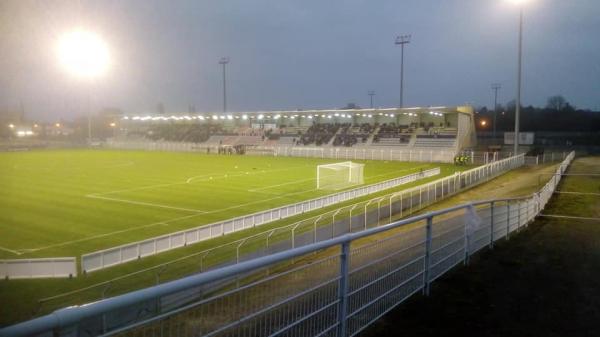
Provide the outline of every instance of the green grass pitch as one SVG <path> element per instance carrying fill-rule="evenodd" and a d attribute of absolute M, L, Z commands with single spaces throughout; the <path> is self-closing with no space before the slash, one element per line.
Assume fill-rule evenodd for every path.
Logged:
<path fill-rule="evenodd" d="M 316 165 L 339 162 L 343 160 L 278 157 L 226 156 L 184 153 L 94 150 L 53 150 L 12 153 L 0 153 L 0 233 L 0 258 L 20 258 L 66 256 L 74 256 L 139 240 L 329 194 L 333 191 L 316 190 Z M 365 163 L 365 185 L 439 166 L 452 172 L 452 165 L 377 161 L 360 161 Z"/>

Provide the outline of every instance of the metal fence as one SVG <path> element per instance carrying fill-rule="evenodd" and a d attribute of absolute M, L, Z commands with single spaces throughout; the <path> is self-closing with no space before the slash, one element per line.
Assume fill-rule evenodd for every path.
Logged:
<path fill-rule="evenodd" d="M 554 176 L 538 193 L 527 197 L 475 202 L 438 211 L 314 243 L 140 290 L 82 306 L 76 306 L 58 310 L 49 315 L 0 330 L 0 336 L 110 336 L 241 336 L 353 336 L 416 292 L 429 293 L 431 283 L 455 265 L 468 262 L 471 255 L 527 225 L 540 211 L 549 199 L 574 155 L 570 154 L 561 165 Z"/>
<path fill-rule="evenodd" d="M 73 277 L 77 275 L 76 257 L 59 257 L 57 258 L 16 259 L 0 260 L 0 278 L 5 279 L 32 278 L 56 278 Z"/>
<path fill-rule="evenodd" d="M 559 162 L 563 161 L 570 152 L 543 152 L 545 153 L 535 156 L 525 156 L 525 165 L 536 165 L 548 163 Z M 472 160 L 472 163 L 477 164 L 487 164 L 491 162 L 511 157 L 513 153 L 509 152 L 490 152 L 472 151 L 468 153 Z"/>
<path fill-rule="evenodd" d="M 294 146 L 250 146 L 246 148 L 248 154 L 274 156 L 303 157 L 358 160 L 382 160 L 414 162 L 439 162 L 452 163 L 457 152 L 454 148 L 441 149 L 437 148 L 423 148 L 419 149 L 411 148 L 404 149 L 399 146 L 384 147 L 380 146 L 338 147 Z M 147 141 L 121 141 L 108 139 L 105 145 L 110 148 L 134 150 L 159 151 L 196 152 L 211 153 L 218 153 L 219 144 L 203 143 L 173 142 L 161 141 L 157 142 Z"/>
<path fill-rule="evenodd" d="M 422 179 L 435 176 L 440 174 L 440 167 L 423 171 L 365 186 L 351 189 L 317 198 L 238 217 L 177 232 L 119 246 L 82 255 L 81 260 L 81 266 L 82 272 L 91 272 L 167 251 L 246 229 L 251 228 L 323 208 L 343 202 L 376 193 Z"/>
<path fill-rule="evenodd" d="M 65 306 L 95 301 L 133 290 L 130 284 L 135 283 L 138 288 L 162 283 L 186 276 L 242 262 L 337 237 L 348 233 L 361 231 L 389 223 L 396 219 L 408 216 L 434 203 L 480 183 L 487 181 L 507 171 L 523 165 L 523 156 L 518 156 L 469 170 L 408 189 L 379 196 L 366 200 L 359 201 L 285 225 L 280 226 L 233 241 L 146 268 L 83 288 L 39 300 L 38 312 L 42 313 Z"/>
<path fill-rule="evenodd" d="M 398 147 L 383 148 L 375 146 L 373 147 L 309 147 L 304 146 L 300 147 L 286 147 L 258 148 L 258 150 L 262 149 L 266 150 L 271 149 L 274 156 L 304 157 L 325 158 L 360 160 L 383 160 L 413 162 L 438 162 L 453 163 L 457 151 L 453 148 L 443 150 L 431 148 L 432 149 L 398 149 Z"/>

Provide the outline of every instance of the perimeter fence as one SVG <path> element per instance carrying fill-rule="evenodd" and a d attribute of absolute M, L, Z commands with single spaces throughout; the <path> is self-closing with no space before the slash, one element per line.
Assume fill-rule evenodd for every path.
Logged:
<path fill-rule="evenodd" d="M 404 149 L 399 146 L 392 146 L 388 147 L 380 146 L 340 147 L 294 146 L 266 146 L 248 145 L 246 149 L 246 153 L 254 155 L 296 157 L 322 158 L 352 160 L 381 160 L 415 162 L 439 162 L 452 163 L 457 152 L 454 147 L 441 149 L 437 148 L 416 148 Z M 196 152 L 216 154 L 222 145 L 211 143 L 200 143 L 178 142 L 137 140 L 122 141 L 109 139 L 104 144 L 110 148 L 133 150 L 161 151 Z"/>

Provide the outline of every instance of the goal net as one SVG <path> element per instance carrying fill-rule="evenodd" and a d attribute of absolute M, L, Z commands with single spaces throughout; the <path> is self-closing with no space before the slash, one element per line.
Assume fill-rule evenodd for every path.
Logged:
<path fill-rule="evenodd" d="M 317 166 L 317 189 L 328 189 L 333 190 L 342 189 L 350 186 L 364 184 L 364 178 L 363 174 L 364 164 L 349 162 L 344 162 Z"/>

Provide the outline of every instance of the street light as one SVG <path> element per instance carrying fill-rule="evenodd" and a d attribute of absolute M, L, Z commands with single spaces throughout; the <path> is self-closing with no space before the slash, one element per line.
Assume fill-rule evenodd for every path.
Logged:
<path fill-rule="evenodd" d="M 57 53 L 60 63 L 65 70 L 75 77 L 88 81 L 87 104 L 88 134 L 88 141 L 90 144 L 92 139 L 91 122 L 90 91 L 92 81 L 106 72 L 110 64 L 110 58 L 107 45 L 100 37 L 92 32 L 79 29 L 65 34 L 58 40 Z"/>
<path fill-rule="evenodd" d="M 411 35 L 402 35 L 396 37 L 395 44 L 401 46 L 401 71 L 400 92 L 400 103 L 399 108 L 403 108 L 403 78 L 404 60 L 403 62 L 404 54 L 404 45 L 410 43 Z"/>
<path fill-rule="evenodd" d="M 230 62 L 229 57 L 222 57 L 219 61 L 219 62 L 222 66 L 223 89 L 223 113 L 227 112 L 227 104 L 226 83 L 226 65 Z"/>
<path fill-rule="evenodd" d="M 518 155 L 519 139 L 520 108 L 521 104 L 522 68 L 522 51 L 523 29 L 523 6 L 529 0 L 506 0 L 508 1 L 518 6 L 519 6 L 519 22 L 518 45 L 518 59 L 517 82 L 517 93 L 515 113 L 515 119 L 514 142 L 514 155 Z"/>

